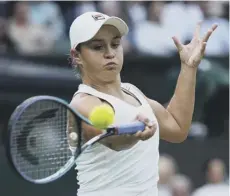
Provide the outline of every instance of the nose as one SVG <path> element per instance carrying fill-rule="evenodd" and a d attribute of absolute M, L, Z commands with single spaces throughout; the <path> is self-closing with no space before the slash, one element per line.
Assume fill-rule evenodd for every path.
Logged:
<path fill-rule="evenodd" d="M 115 56 L 115 52 L 111 47 L 107 47 L 106 52 L 105 50 L 104 57 L 107 59 L 113 59 Z"/>

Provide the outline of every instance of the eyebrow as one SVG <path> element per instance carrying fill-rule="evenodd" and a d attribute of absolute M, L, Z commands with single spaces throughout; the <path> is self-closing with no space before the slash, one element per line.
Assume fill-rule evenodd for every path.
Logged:
<path fill-rule="evenodd" d="M 89 42 L 101 42 L 105 40 L 102 39 L 93 39 Z M 122 37 L 120 36 L 117 36 L 113 37 L 113 39 L 120 39 Z"/>

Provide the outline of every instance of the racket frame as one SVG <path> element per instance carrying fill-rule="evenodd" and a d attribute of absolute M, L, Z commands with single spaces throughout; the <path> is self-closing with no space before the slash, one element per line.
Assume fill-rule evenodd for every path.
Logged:
<path fill-rule="evenodd" d="M 41 179 L 34 180 L 23 174 L 17 166 L 16 160 L 15 159 L 12 155 L 11 146 L 12 142 L 11 139 L 11 135 L 18 121 L 18 120 L 25 110 L 31 105 L 39 101 L 52 101 L 62 105 L 62 106 L 66 107 L 66 109 L 73 113 L 76 119 L 77 124 L 78 122 L 79 129 L 81 129 L 81 121 L 83 121 L 88 124 L 91 125 L 90 121 L 79 113 L 72 109 L 67 102 L 59 98 L 51 96 L 45 95 L 41 95 L 39 96 L 35 96 L 27 99 L 20 104 L 14 111 L 10 117 L 8 125 L 8 130 L 6 135 L 6 139 L 5 148 L 8 161 L 13 168 L 19 176 L 28 181 L 37 184 L 45 184 L 56 180 L 64 175 L 74 166 L 76 158 L 82 152 L 81 145 L 81 131 L 79 131 L 79 139 L 77 149 L 74 154 L 62 168 L 52 175 L 48 177 Z"/>

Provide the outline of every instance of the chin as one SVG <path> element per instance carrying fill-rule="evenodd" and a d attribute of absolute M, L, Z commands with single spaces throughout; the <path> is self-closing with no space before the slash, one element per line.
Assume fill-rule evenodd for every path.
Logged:
<path fill-rule="evenodd" d="M 118 80 L 119 78 L 120 80 L 120 72 L 114 71 L 110 71 L 108 72 L 109 71 L 105 72 L 105 74 L 103 78 L 103 81 L 106 82 L 113 83 L 113 82 Z"/>

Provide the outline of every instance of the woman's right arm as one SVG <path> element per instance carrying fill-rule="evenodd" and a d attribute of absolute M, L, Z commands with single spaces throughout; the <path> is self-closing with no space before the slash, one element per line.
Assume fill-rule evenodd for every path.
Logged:
<path fill-rule="evenodd" d="M 99 98 L 84 94 L 80 94 L 73 98 L 73 99 L 70 104 L 70 106 L 81 114 L 85 117 L 88 118 L 90 113 L 94 107 L 101 105 L 103 103 Z M 138 135 L 132 135 L 134 136 L 129 135 L 126 135 L 122 136 L 112 136 L 105 138 L 104 139 L 99 142 L 112 150 L 119 151 L 127 149 L 128 149 L 135 145 L 139 140 L 139 139 Z M 102 130 L 98 129 L 87 124 L 83 122 L 82 125 L 83 137 L 85 142 L 98 135 L 102 133 Z"/>

